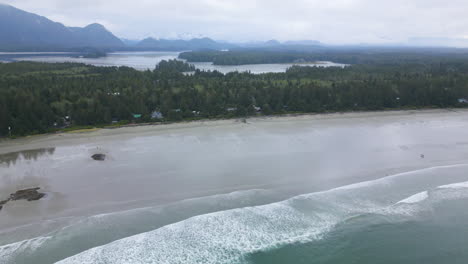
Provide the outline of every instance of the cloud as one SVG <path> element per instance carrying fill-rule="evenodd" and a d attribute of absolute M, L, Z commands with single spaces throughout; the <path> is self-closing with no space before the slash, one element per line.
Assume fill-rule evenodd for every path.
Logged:
<path fill-rule="evenodd" d="M 236 41 L 277 39 L 282 40 L 314 39 L 329 43 L 341 44 L 350 43 L 370 43 L 403 42 L 412 37 L 436 37 L 457 38 L 468 36 L 468 17 L 464 14 L 468 7 L 468 0 L 454 0 L 449 1 L 433 0 L 312 0 L 180 0 L 124 0 L 6 0 L 5 2 L 25 10 L 43 15 L 68 25 L 79 26 L 95 22 L 102 23 L 118 36 L 130 38 L 142 38 L 147 36 L 162 37 L 176 36 L 181 33 L 209 36 L 218 39 Z"/>

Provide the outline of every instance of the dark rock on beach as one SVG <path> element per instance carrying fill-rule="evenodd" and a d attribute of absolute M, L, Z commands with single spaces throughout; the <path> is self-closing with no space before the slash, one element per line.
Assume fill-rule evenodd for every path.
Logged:
<path fill-rule="evenodd" d="M 41 193 L 37 191 L 41 188 L 37 187 L 35 188 L 34 188 L 19 190 L 17 192 L 10 194 L 10 196 L 8 199 L 0 201 L 0 210 L 2 210 L 3 206 L 7 203 L 11 201 L 21 200 L 34 201 L 38 200 L 44 197 L 46 193 Z"/>
<path fill-rule="evenodd" d="M 4 204 L 5 204 L 10 200 L 8 199 L 6 200 L 0 201 L 0 210 L 2 210 Z"/>
<path fill-rule="evenodd" d="M 106 156 L 105 154 L 95 154 L 91 156 L 94 160 L 103 161 L 105 160 Z"/>
<path fill-rule="evenodd" d="M 37 188 L 33 188 L 20 190 L 10 195 L 10 200 L 22 200 L 33 201 L 38 200 L 44 197 L 46 195 L 43 193 L 41 193 L 37 191 L 41 188 L 38 187 Z"/>

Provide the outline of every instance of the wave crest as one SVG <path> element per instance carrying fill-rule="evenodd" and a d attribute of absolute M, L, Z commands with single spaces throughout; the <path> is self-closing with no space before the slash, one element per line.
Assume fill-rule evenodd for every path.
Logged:
<path fill-rule="evenodd" d="M 311 241 L 321 238 L 343 221 L 363 214 L 400 215 L 405 218 L 418 210 L 408 211 L 397 204 L 398 201 L 412 202 L 416 205 L 423 200 L 420 193 L 444 184 L 465 178 L 467 164 L 436 167 L 391 176 L 381 179 L 320 192 L 299 196 L 282 202 L 261 206 L 237 209 L 198 216 L 145 233 L 119 240 L 106 245 L 94 248 L 64 260 L 58 263 L 207 263 L 243 263 L 247 255 L 262 250 L 267 250 L 286 244 Z"/>

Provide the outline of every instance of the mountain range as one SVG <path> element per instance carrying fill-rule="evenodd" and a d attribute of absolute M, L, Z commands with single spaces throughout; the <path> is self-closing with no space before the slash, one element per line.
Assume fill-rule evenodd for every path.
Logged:
<path fill-rule="evenodd" d="M 307 40 L 303 41 L 281 43 L 276 40 L 238 44 L 215 41 L 209 38 L 194 38 L 189 40 L 177 39 L 163 39 L 147 38 L 140 41 L 124 39 L 120 39 L 114 35 L 102 25 L 95 23 L 82 28 L 80 27 L 69 27 L 39 15 L 21 10 L 10 5 L 0 4 L 0 51 L 79 51 L 93 49 L 100 49 L 108 51 L 119 50 L 126 50 L 130 51 L 139 50 L 170 51 L 199 50 L 217 49 L 217 50 L 238 48 L 281 47 L 291 45 L 320 45 L 320 42 Z"/>
<path fill-rule="evenodd" d="M 92 24 L 83 28 L 75 27 L 67 27 L 62 24 L 50 20 L 45 17 L 21 10 L 9 5 L 0 4 L 0 50 L 58 50 L 74 48 L 92 47 L 97 48 L 114 48 L 123 47 L 124 43 L 100 24 Z"/>
<path fill-rule="evenodd" d="M 257 49 L 286 51 L 290 50 L 303 51 L 328 47 L 333 47 L 314 40 L 304 40 L 280 42 L 275 39 L 263 42 L 232 43 L 216 41 L 209 38 L 191 35 L 187 33 L 182 39 L 164 39 L 148 38 L 141 40 L 120 39 L 100 24 L 94 23 L 84 27 L 69 27 L 42 16 L 0 3 L 0 51 L 80 51 L 87 52 L 99 49 L 99 52 L 114 51 L 176 51 L 199 50 L 248 49 Z M 344 45 L 348 47 L 367 47 L 371 46 L 384 47 L 468 47 L 468 39 L 462 38 L 423 38 L 410 38 L 407 43 L 370 44 Z"/>
<path fill-rule="evenodd" d="M 145 49 L 168 50 L 189 50 L 212 49 L 226 49 L 231 48 L 236 46 L 232 44 L 224 43 L 217 42 L 209 38 L 196 38 L 189 40 L 177 40 L 161 39 L 147 38 L 133 46 L 136 48 Z"/>

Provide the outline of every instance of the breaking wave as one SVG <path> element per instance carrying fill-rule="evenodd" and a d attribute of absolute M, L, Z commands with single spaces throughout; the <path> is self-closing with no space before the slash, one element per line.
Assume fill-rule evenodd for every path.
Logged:
<path fill-rule="evenodd" d="M 302 195 L 284 201 L 261 206 L 247 207 L 201 215 L 179 222 L 167 225 L 152 231 L 125 238 L 93 248 L 63 260 L 58 263 L 230 263 L 246 263 L 251 254 L 277 249 L 288 245 L 306 243 L 323 239 L 339 225 L 356 218 L 367 216 L 384 217 L 390 221 L 408 221 L 418 217 L 435 203 L 448 199 L 466 198 L 468 194 L 464 188 L 468 186 L 466 172 L 467 164 L 435 167 L 398 174 L 380 179 L 338 188 L 326 191 Z"/>
<path fill-rule="evenodd" d="M 93 247 L 109 243 L 116 240 L 156 229 L 160 227 L 198 215 L 241 207 L 265 204 L 279 199 L 276 194 L 270 191 L 256 190 L 239 191 L 226 194 L 209 196 L 185 200 L 167 205 L 143 208 L 107 214 L 103 214 L 71 220 L 68 218 L 48 221 L 37 225 L 21 227 L 0 235 L 0 240 L 6 241 L 13 240 L 15 235 L 34 231 L 41 228 L 47 230 L 46 235 L 14 243 L 8 243 L 0 247 L 0 264 L 31 263 L 38 264 L 42 263 L 47 264 L 55 262 Z"/>

